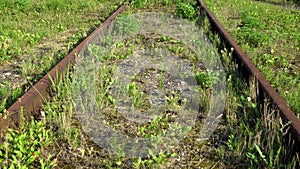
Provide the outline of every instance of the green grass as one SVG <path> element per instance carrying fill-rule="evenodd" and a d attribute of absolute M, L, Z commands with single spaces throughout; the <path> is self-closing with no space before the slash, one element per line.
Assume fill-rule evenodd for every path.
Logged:
<path fill-rule="evenodd" d="M 53 159 L 49 153 L 48 157 L 43 148 L 50 144 L 51 144 L 52 136 L 50 130 L 46 128 L 46 125 L 44 121 L 38 121 L 38 122 L 33 119 L 29 123 L 27 120 L 29 119 L 22 118 L 20 124 L 19 129 L 15 130 L 13 129 L 8 129 L 8 133 L 6 135 L 4 142 L 0 147 L 0 158 L 1 168 L 24 168 L 30 166 L 37 168 L 53 168 L 56 164 L 51 160 Z"/>
<path fill-rule="evenodd" d="M 281 6 L 272 5 L 258 1 L 251 1 L 243 0 L 239 1 L 235 0 L 225 1 L 219 1 L 205 0 L 205 2 L 209 8 L 237 42 L 260 70 L 275 89 L 277 89 L 281 96 L 286 100 L 288 104 L 296 113 L 300 113 L 299 97 L 300 99 L 300 68 L 299 56 L 300 50 L 300 24 L 300 11 L 295 9 L 285 8 Z"/>
<path fill-rule="evenodd" d="M 293 151 L 296 145 L 297 144 L 291 143 L 287 144 L 287 140 L 290 140 L 291 135 L 286 133 L 286 124 L 282 122 L 279 111 L 270 106 L 268 101 L 263 102 L 264 106 L 263 108 L 261 103 L 257 103 L 255 91 L 257 87 L 257 81 L 254 79 L 250 80 L 249 85 L 246 85 L 244 81 L 239 78 L 240 74 L 233 64 L 231 62 L 227 62 L 228 82 L 228 89 L 227 104 L 225 112 L 226 122 L 228 128 L 224 130 L 228 132 L 225 141 L 225 145 L 218 146 L 216 150 L 217 155 L 217 159 L 221 158 L 225 165 L 235 165 L 231 168 L 296 168 L 295 166 L 297 159 L 297 155 Z M 230 53 L 223 52 L 223 60 L 228 60 L 231 58 Z M 231 159 L 235 157 L 235 161 Z"/>
<path fill-rule="evenodd" d="M 260 1 L 265 2 L 278 5 L 284 5 L 282 6 L 287 5 L 294 6 L 298 7 L 300 5 L 300 1 L 298 0 L 257 0 Z"/>
<path fill-rule="evenodd" d="M 96 57 L 103 55 L 103 49 L 96 45 L 91 45 L 89 49 L 90 54 L 94 55 L 96 60 L 107 64 L 101 64 L 97 67 L 98 71 L 92 76 L 74 76 L 72 72 L 65 76 L 67 78 L 54 82 L 51 100 L 45 104 L 40 121 L 34 121 L 28 125 L 12 132 L 15 137 L 10 137 L 12 134 L 8 134 L 1 150 L 0 159 L 2 167 L 19 166 L 35 168 L 41 168 L 42 163 L 50 167 L 69 168 L 81 167 L 90 168 L 197 168 L 294 168 L 298 156 L 292 151 L 296 145 L 290 142 L 290 134 L 286 134 L 286 129 L 279 116 L 279 112 L 271 106 L 264 107 L 256 101 L 256 82 L 253 78 L 249 84 L 242 80 L 235 64 L 231 62 L 231 51 L 222 50 L 220 56 L 226 69 L 226 106 L 220 123 L 217 129 L 210 139 L 204 142 L 199 141 L 199 137 L 207 111 L 210 107 L 211 86 L 218 82 L 210 71 L 203 70 L 198 65 L 193 52 L 179 41 L 166 36 L 140 35 L 116 43 L 110 52 L 102 57 Z M 166 99 L 170 102 L 169 107 L 172 113 L 167 116 L 157 116 L 152 120 L 144 124 L 136 124 L 128 121 L 114 109 L 117 101 L 109 91 L 111 86 L 115 81 L 113 74 L 116 69 L 116 64 L 131 55 L 134 51 L 143 47 L 148 48 L 164 47 L 181 58 L 194 61 L 195 66 L 193 70 L 196 78 L 200 97 L 200 112 L 195 124 L 190 130 L 186 136 L 179 144 L 168 151 L 164 151 L 154 154 L 149 150 L 149 156 L 145 158 L 132 158 L 126 157 L 124 152 L 114 153 L 105 150 L 94 143 L 85 133 L 78 119 L 78 112 L 75 112 L 74 97 L 73 85 L 94 91 L 98 94 L 95 99 L 99 103 L 98 106 L 105 118 L 107 125 L 114 129 L 132 136 L 143 137 L 160 137 L 173 123 L 172 119 L 177 109 L 180 109 L 178 93 L 172 91 Z M 150 9 L 154 11 L 164 10 L 170 12 L 176 13 L 184 18 L 188 18 L 202 24 L 200 27 L 203 32 L 210 37 L 215 46 L 223 46 L 218 37 L 210 32 L 207 18 L 198 17 L 199 11 L 195 9 L 195 15 L 191 17 L 190 7 L 186 8 L 187 2 L 181 3 L 176 3 L 166 0 L 156 1 L 135 1 L 127 10 L 127 14 Z M 140 91 L 143 87 L 142 83 L 147 74 L 157 79 L 157 86 L 161 89 L 168 75 L 162 71 L 150 70 L 144 74 L 134 77 L 133 82 L 124 87 L 124 93 L 131 99 L 135 100 L 133 107 L 143 107 L 147 109 L 147 95 Z M 91 88 L 90 77 L 95 78 L 97 88 Z M 124 146 L 111 142 L 116 151 Z M 15 160 L 15 154 L 30 160 Z M 112 40 L 108 37 L 103 40 L 103 44 L 109 44 Z M 24 136 L 32 135 L 32 140 L 23 140 Z M 19 154 L 19 149 L 25 149 L 24 153 Z M 265 41 L 259 42 L 255 45 L 259 46 Z M 95 133 L 98 128 L 93 128 Z M 189 6 L 195 7 L 195 3 Z M 270 104 L 266 101 L 265 105 Z"/>
<path fill-rule="evenodd" d="M 82 33 L 87 32 L 87 30 L 103 21 L 104 17 L 113 10 L 105 10 L 106 14 L 97 14 L 100 9 L 103 13 L 105 7 L 114 5 L 113 3 L 106 1 L 90 1 L 92 0 L 84 1 L 80 0 L 75 2 L 68 0 L 60 1 L 62 0 L 54 0 L 46 1 L 40 0 L 38 1 L 22 0 L 7 1 L 5 0 L 0 2 L 1 16 L 2 19 L 0 32 L 1 42 L 2 44 L 0 65 L 4 62 L 8 62 L 15 58 L 24 59 L 25 56 L 37 51 L 32 51 L 35 50 L 49 48 L 54 47 L 51 42 L 55 43 L 56 40 L 66 40 L 66 38 L 72 38 L 72 35 L 82 29 Z M 85 19 L 86 14 L 87 15 L 92 16 Z M 71 39 L 69 45 L 73 45 Z"/>
<path fill-rule="evenodd" d="M 7 68 L 10 72 L 18 72 L 20 83 L 13 80 L 5 79 L 0 82 L 0 88 L 6 88 L 9 90 L 8 94 L 0 92 L 0 114 L 6 109 L 16 100 L 12 93 L 18 92 L 17 98 L 21 96 L 27 89 L 35 83 L 55 65 L 79 42 L 92 30 L 96 28 L 107 16 L 117 8 L 121 1 L 96 0 L 80 0 L 76 1 L 66 0 L 38 0 L 34 1 L 28 0 L 4 0 L 0 2 L 0 16 L 1 20 L 0 27 L 0 67 L 10 64 L 14 65 Z M 22 88 L 21 92 L 18 91 L 17 87 Z"/>

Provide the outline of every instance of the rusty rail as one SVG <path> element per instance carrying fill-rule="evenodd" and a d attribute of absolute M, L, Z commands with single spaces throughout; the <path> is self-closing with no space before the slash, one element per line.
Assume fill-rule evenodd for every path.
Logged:
<path fill-rule="evenodd" d="M 242 50 L 241 48 L 228 33 L 225 29 L 220 23 L 214 15 L 208 8 L 202 0 L 198 0 L 198 1 L 210 20 L 211 25 L 214 31 L 216 31 L 224 41 L 225 42 L 225 46 L 229 49 L 234 48 L 233 55 L 238 62 L 243 65 L 243 71 L 247 74 L 253 77 L 257 80 L 259 84 L 259 88 L 266 93 L 266 94 L 271 100 L 278 108 L 280 112 L 281 116 L 285 122 L 290 122 L 290 128 L 293 135 L 299 142 L 300 138 L 300 121 L 295 114 L 289 107 L 286 103 L 276 91 L 270 84 L 259 70 L 252 62 Z"/>
<path fill-rule="evenodd" d="M 97 32 L 116 18 L 116 16 L 125 10 L 127 3 L 123 3 L 121 6 L 92 33 L 75 48 L 61 61 L 53 68 L 52 68 L 48 74 L 47 74 L 41 79 L 32 87 L 20 98 L 0 116 L 0 133 L 2 139 L 5 132 L 8 127 L 12 127 L 18 124 L 20 118 L 21 112 L 21 108 L 25 118 L 36 115 L 41 109 L 44 102 L 49 99 L 50 92 L 52 85 L 51 79 L 55 81 L 62 77 L 64 73 L 68 70 L 69 66 L 75 63 L 75 55 L 80 52 L 86 43 L 97 34 Z"/>
<path fill-rule="evenodd" d="M 108 19 L 83 41 L 74 49 L 46 75 L 27 92 L 16 102 L 5 112 L 1 115 L 0 120 L 0 132 L 2 137 L 5 130 L 10 126 L 15 125 L 19 121 L 21 108 L 23 108 L 24 117 L 28 117 L 38 112 L 42 107 L 43 102 L 49 99 L 49 96 L 52 84 L 51 83 L 51 79 L 56 80 L 66 72 L 69 66 L 75 62 L 75 54 L 78 53 L 91 38 L 96 35 L 96 33 L 109 23 L 120 13 L 124 11 L 126 7 L 126 3 L 123 3 Z M 247 56 L 219 22 L 216 18 L 209 10 L 202 0 L 198 0 L 198 1 L 210 20 L 211 25 L 214 31 L 218 33 L 224 41 L 227 48 L 229 49 L 234 48 L 233 55 L 235 59 L 243 65 L 243 70 L 249 75 L 256 78 L 258 81 L 260 89 L 266 93 L 273 103 L 277 106 L 281 113 L 282 118 L 287 122 L 291 122 L 290 126 L 293 134 L 300 141 L 300 122 L 293 111 L 289 108 L 285 101 L 280 96 L 265 78 L 263 75 Z"/>

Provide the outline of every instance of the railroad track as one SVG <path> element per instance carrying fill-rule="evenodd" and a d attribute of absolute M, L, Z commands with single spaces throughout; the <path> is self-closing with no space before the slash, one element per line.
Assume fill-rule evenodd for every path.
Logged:
<path fill-rule="evenodd" d="M 55 81 L 62 77 L 71 65 L 75 63 L 75 57 L 76 53 L 79 53 L 86 43 L 96 35 L 98 31 L 99 31 L 113 20 L 115 19 L 117 15 L 124 11 L 126 7 L 126 3 L 124 3 L 99 27 L 83 41 L 47 74 L 29 90 L 1 115 L 0 120 L 0 129 L 1 137 L 3 137 L 7 128 L 17 126 L 21 116 L 21 109 L 25 117 L 37 116 L 42 107 L 43 103 L 49 99 L 52 83 L 52 79 Z M 233 49 L 233 55 L 234 59 L 239 66 L 239 68 L 246 79 L 254 78 L 257 79 L 258 85 L 258 89 L 257 93 L 262 104 L 264 99 L 268 99 L 272 102 L 274 106 L 280 110 L 281 116 L 285 122 L 290 122 L 290 131 L 296 140 L 300 141 L 300 122 L 293 111 L 288 106 L 285 102 L 270 84 L 263 75 L 242 50 L 241 48 L 227 32 L 224 28 L 201 0 L 198 1 L 201 7 L 204 12 L 209 18 L 213 31 L 219 34 L 227 49 Z"/>
<path fill-rule="evenodd" d="M 286 103 L 284 99 L 280 96 L 263 75 L 259 70 L 247 56 L 240 47 L 235 41 L 227 32 L 214 15 L 208 8 L 202 0 L 198 0 L 202 8 L 207 15 L 210 21 L 213 31 L 217 32 L 220 36 L 224 43 L 226 47 L 229 51 L 233 48 L 233 56 L 239 66 L 239 68 L 244 76 L 244 77 L 248 79 L 253 78 L 257 79 L 258 83 L 259 90 L 256 92 L 259 97 L 262 104 L 264 99 L 270 99 L 273 104 L 280 110 L 281 116 L 285 122 L 290 122 L 290 130 L 297 141 L 300 141 L 300 121 L 295 114 Z"/>
<path fill-rule="evenodd" d="M 11 106 L 5 111 L 3 113 L 0 118 L 0 131 L 2 139 L 5 134 L 6 129 L 9 127 L 13 127 L 17 126 L 20 119 L 22 113 L 24 117 L 36 116 L 39 114 L 44 102 L 49 100 L 50 93 L 52 85 L 52 81 L 56 81 L 60 79 L 66 72 L 71 65 L 75 63 L 75 57 L 77 53 L 79 53 L 86 43 L 92 38 L 104 27 L 117 17 L 117 15 L 125 10 L 127 4 L 124 3 L 108 18 L 92 33 L 75 48 L 61 61 L 54 67 L 41 79 L 32 87 L 20 98 Z"/>

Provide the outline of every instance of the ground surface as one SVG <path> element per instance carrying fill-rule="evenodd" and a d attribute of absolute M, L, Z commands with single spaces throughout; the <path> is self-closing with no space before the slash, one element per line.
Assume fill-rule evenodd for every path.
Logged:
<path fill-rule="evenodd" d="M 60 168 L 218 168 L 295 168 L 295 162 L 299 160 L 293 150 L 293 143 L 288 142 L 289 137 L 276 109 L 261 109 L 260 105 L 256 103 L 255 81 L 250 81 L 249 85 L 242 80 L 238 71 L 230 60 L 231 56 L 230 51 L 223 51 L 219 56 L 224 62 L 227 86 L 224 113 L 218 117 L 220 122 L 217 128 L 208 140 L 202 141 L 200 135 L 211 105 L 212 84 L 216 83 L 219 79 L 210 79 L 214 77 L 192 51 L 178 40 L 159 35 L 144 35 L 130 38 L 116 44 L 107 55 L 100 55 L 99 45 L 87 52 L 96 56 L 104 56 L 99 58 L 103 63 L 98 65 L 98 70 L 94 75 L 87 72 L 86 76 L 75 76 L 73 71 L 63 80 L 57 82 L 53 89 L 51 101 L 46 103 L 39 119 L 28 123 L 24 120 L 19 130 L 10 130 L 0 148 L 0 160 L 1 166 L 28 166 L 34 168 L 41 168 L 45 166 L 51 168 L 55 165 Z M 24 4 L 26 1 L 4 1 L 0 3 L 8 8 L 3 8 L 1 15 L 5 20 L 1 37 L 6 39 L 2 45 L 12 50 L 21 49 L 20 53 L 8 53 L 4 50 L 2 65 L 3 71 L 5 66 L 17 66 L 23 59 L 25 64 L 20 66 L 21 74 L 29 83 L 33 83 L 53 64 L 57 63 L 88 31 L 101 23 L 116 7 L 121 2 L 97 1 L 79 1 L 61 0 L 39 1 L 35 3 Z M 151 154 L 145 158 L 132 158 L 125 156 L 124 152 L 115 153 L 106 150 L 99 146 L 89 134 L 102 133 L 96 125 L 86 128 L 80 120 L 80 115 L 84 115 L 74 102 L 78 98 L 74 93 L 74 83 L 82 87 L 80 91 L 83 95 L 89 91 L 93 91 L 99 94 L 94 99 L 99 103 L 97 107 L 105 118 L 105 123 L 111 128 L 133 137 L 151 137 L 158 138 L 174 124 L 174 118 L 185 114 L 179 111 L 184 105 L 186 96 L 181 93 L 185 90 L 189 90 L 189 85 L 198 87 L 200 103 L 194 125 L 189 126 L 190 131 L 178 144 L 167 151 L 162 151 L 157 154 Z M 248 10 L 242 14 L 230 9 L 230 4 L 222 1 L 207 1 L 210 7 L 220 18 L 229 29 L 234 37 L 249 54 L 265 54 L 267 61 L 258 59 L 256 63 L 265 67 L 265 63 L 270 63 L 267 68 L 279 71 L 287 69 L 293 77 L 297 67 L 289 65 L 293 54 L 280 57 L 284 52 L 273 47 L 292 45 L 296 47 L 284 51 L 297 54 L 298 33 L 291 37 L 291 32 L 299 26 L 293 25 L 287 32 L 281 21 L 281 15 L 274 16 L 279 33 L 270 30 L 268 26 L 272 21 L 263 24 L 255 17 L 260 16 L 254 9 L 268 9 L 269 5 L 264 3 L 251 3 Z M 138 123 L 123 117 L 133 112 L 122 111 L 123 104 L 117 104 L 116 99 L 119 93 L 115 93 L 111 85 L 114 81 L 116 66 L 125 67 L 131 64 L 123 60 L 131 57 L 134 51 L 139 51 L 145 47 L 150 48 L 163 47 L 176 56 L 178 60 L 182 59 L 186 69 L 191 69 L 195 77 L 197 85 L 175 77 L 169 72 L 158 69 L 142 69 L 128 84 L 123 86 L 126 97 L 130 102 L 130 106 L 146 112 L 151 105 L 166 105 L 166 111 L 155 111 L 141 115 L 153 118 L 146 123 Z M 210 38 L 214 46 L 219 43 L 218 38 L 210 32 L 207 18 L 202 18 L 198 10 L 195 1 L 142 0 L 131 3 L 125 14 L 146 11 L 163 11 L 172 13 L 200 24 L 201 31 Z M 39 40 L 23 39 L 18 37 L 37 37 L 28 33 L 34 33 L 33 26 L 38 18 L 44 18 L 39 20 L 41 29 L 35 32 L 45 32 Z M 14 15 L 21 16 L 36 17 L 27 24 Z M 244 1 L 234 1 L 235 7 L 242 9 L 248 4 Z M 16 25 L 22 21 L 24 29 L 20 27 L 8 34 L 12 28 L 6 25 Z M 89 99 L 83 100 L 83 108 L 94 108 Z M 89 89 L 91 82 L 83 80 L 90 77 L 95 77 L 96 85 Z M 298 17 L 298 12 L 291 12 L 289 24 L 294 23 L 294 19 Z M 124 145 L 106 141 L 116 150 Z M 17 5 L 18 10 L 6 14 L 13 5 Z M 281 34 L 283 39 L 281 43 L 272 42 Z M 165 97 L 156 96 L 163 89 L 167 93 Z M 265 30 L 272 35 L 270 39 L 264 37 Z M 6 70 L 5 79 L 14 74 Z M 124 68 L 118 74 L 130 74 Z M 283 8 L 274 7 L 276 14 Z M 15 44 L 9 38 L 17 40 L 21 44 Z M 37 10 L 44 7 L 46 14 Z M 66 15 L 56 15 L 57 10 Z M 101 42 L 109 43 L 109 37 Z M 217 118 L 207 121 L 213 124 Z M 132 24 L 130 20 L 121 24 Z M 47 63 L 48 67 L 42 67 L 43 63 Z M 13 85 L 6 81 L 4 85 Z M 165 141 L 161 146 L 169 145 Z M 256 35 L 253 30 L 259 30 Z M 71 19 L 75 16 L 79 20 Z M 95 68 L 89 64 L 88 68 Z M 237 27 L 242 30 L 237 31 Z M 91 16 L 87 19 L 86 15 Z"/>

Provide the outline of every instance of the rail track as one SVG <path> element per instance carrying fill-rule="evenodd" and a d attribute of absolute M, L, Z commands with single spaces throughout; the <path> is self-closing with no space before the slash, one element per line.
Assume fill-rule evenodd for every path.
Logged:
<path fill-rule="evenodd" d="M 236 62 L 239 66 L 240 70 L 246 79 L 254 78 L 257 79 L 259 88 L 257 92 L 259 99 L 262 104 L 264 99 L 270 99 L 274 106 L 280 110 L 281 116 L 285 122 L 290 122 L 290 130 L 297 141 L 300 141 L 300 121 L 295 114 L 289 107 L 284 100 L 276 91 L 266 79 L 263 75 L 259 70 L 247 56 L 240 47 L 235 41 L 227 32 L 214 15 L 208 8 L 202 0 L 198 0 L 202 8 L 207 15 L 210 21 L 213 31 L 217 32 L 220 36 L 224 43 L 227 49 L 229 50 L 233 47 L 233 56 Z"/>
<path fill-rule="evenodd" d="M 1 115 L 0 120 L 0 130 L 2 139 L 7 128 L 17 126 L 21 116 L 22 111 L 25 117 L 37 116 L 42 107 L 43 103 L 49 99 L 52 84 L 52 80 L 56 81 L 63 76 L 71 65 L 75 63 L 75 57 L 76 53 L 79 53 L 86 43 L 92 38 L 106 25 L 116 18 L 116 16 L 125 10 L 127 4 L 123 3 L 111 16 L 73 50 L 47 74 L 29 90 Z M 280 110 L 281 116 L 285 122 L 289 122 L 290 131 L 296 140 L 296 141 L 300 141 L 300 122 L 295 114 L 270 84 L 263 75 L 242 50 L 241 48 L 226 31 L 216 18 L 209 10 L 202 0 L 198 0 L 202 10 L 208 17 L 213 31 L 218 34 L 219 34 L 227 49 L 233 49 L 233 55 L 234 59 L 239 66 L 238 66 L 245 79 L 255 78 L 258 83 L 257 93 L 260 101 L 263 105 L 263 100 L 268 99 L 272 102 L 274 106 Z"/>
<path fill-rule="evenodd" d="M 60 79 L 66 72 L 71 65 L 75 63 L 75 57 L 77 53 L 79 53 L 86 43 L 92 38 L 106 25 L 116 18 L 116 16 L 125 10 L 127 3 L 123 3 L 118 9 L 84 40 L 75 48 L 62 60 L 55 66 L 32 87 L 20 98 L 3 113 L 0 118 L 0 131 L 2 139 L 5 134 L 6 129 L 9 127 L 13 127 L 18 126 L 18 122 L 20 119 L 22 113 L 25 118 L 32 116 L 36 116 L 39 114 L 43 104 L 45 101 L 49 100 L 50 93 L 52 85 L 52 81 L 56 81 Z"/>

